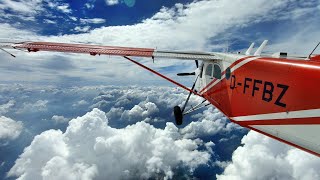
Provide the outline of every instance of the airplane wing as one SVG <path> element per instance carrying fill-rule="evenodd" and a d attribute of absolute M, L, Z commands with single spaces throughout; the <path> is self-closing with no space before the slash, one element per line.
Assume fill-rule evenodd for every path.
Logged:
<path fill-rule="evenodd" d="M 88 54 L 93 56 L 100 55 L 120 56 L 151 72 L 184 89 L 196 95 L 201 95 L 195 91 L 159 73 L 130 58 L 133 57 L 149 57 L 153 59 L 156 58 L 182 59 L 187 60 L 191 60 L 196 61 L 197 67 L 198 65 L 197 60 L 210 60 L 218 58 L 212 53 L 200 52 L 173 51 L 160 51 L 155 49 L 149 48 L 134 48 L 130 47 L 110 46 L 93 45 L 83 44 L 62 43 L 48 42 L 18 42 L 14 43 L 10 42 L 2 42 L 0 45 L 0 49 L 14 57 L 16 56 L 3 49 L 11 48 L 21 50 L 25 50 L 29 52 L 48 51 L 56 52 L 77 53 Z M 188 73 L 181 73 L 184 74 L 190 74 Z"/>
<path fill-rule="evenodd" d="M 161 58 L 168 58 L 193 60 L 197 59 L 198 60 L 207 60 L 214 59 L 214 54 L 210 53 L 198 52 L 171 51 L 160 51 L 150 48 L 136 48 L 113 46 L 100 46 L 96 45 L 74 44 L 63 43 L 41 42 L 24 42 L 20 43 L 7 44 L 5 47 L 11 47 L 15 49 L 26 50 L 30 52 L 45 51 L 65 52 L 74 53 L 81 53 L 93 55 L 103 55 L 126 56 L 140 57 Z"/>

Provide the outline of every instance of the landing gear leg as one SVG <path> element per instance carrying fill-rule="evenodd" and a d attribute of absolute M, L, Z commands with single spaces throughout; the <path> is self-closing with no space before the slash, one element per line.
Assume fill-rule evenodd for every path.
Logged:
<path fill-rule="evenodd" d="M 194 92 L 194 90 L 197 80 L 199 76 L 197 76 L 195 81 L 191 89 L 192 91 L 191 90 L 184 105 L 182 109 L 178 106 L 176 106 L 174 107 L 174 111 L 175 121 L 177 125 L 181 125 L 183 122 L 183 113 L 190 98 L 192 93 Z"/>
<path fill-rule="evenodd" d="M 179 106 L 175 106 L 174 109 L 174 111 L 175 121 L 177 125 L 181 125 L 183 121 L 183 115 L 180 107 Z"/>

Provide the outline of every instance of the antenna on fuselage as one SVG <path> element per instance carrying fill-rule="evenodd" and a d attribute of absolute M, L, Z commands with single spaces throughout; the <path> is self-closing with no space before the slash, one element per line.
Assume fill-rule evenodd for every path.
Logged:
<path fill-rule="evenodd" d="M 254 56 L 260 56 L 268 41 L 269 40 L 264 40 L 260 46 L 254 54 Z"/>
<path fill-rule="evenodd" d="M 317 48 L 319 46 L 320 42 L 319 42 L 309 55 L 308 57 L 310 60 L 311 56 Z"/>
<path fill-rule="evenodd" d="M 251 44 L 245 53 L 245 55 L 251 55 L 251 53 L 255 44 L 254 42 L 252 43 Z"/>

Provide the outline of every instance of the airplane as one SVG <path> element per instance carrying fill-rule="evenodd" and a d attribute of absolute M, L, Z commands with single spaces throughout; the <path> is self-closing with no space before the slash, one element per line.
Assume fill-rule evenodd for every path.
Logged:
<path fill-rule="evenodd" d="M 223 113 L 232 122 L 260 133 L 320 157 L 320 97 L 318 88 L 320 83 L 320 55 L 313 54 L 320 43 L 315 47 L 308 57 L 294 56 L 289 56 L 284 52 L 280 52 L 269 55 L 263 55 L 262 52 L 268 42 L 266 39 L 253 54 L 254 43 L 253 42 L 245 53 L 198 52 L 182 51 L 165 51 L 148 48 L 140 48 L 79 44 L 44 42 L 4 42 L 0 44 L 0 49 L 14 57 L 16 56 L 4 49 L 11 48 L 30 52 L 47 51 L 89 54 L 93 56 L 100 55 L 121 56 L 133 63 L 173 83 L 189 92 L 187 99 L 182 107 L 176 106 L 174 108 L 175 123 L 180 126 L 183 122 L 183 117 L 188 114 L 196 110 L 209 105 L 213 105 Z M 182 76 L 193 75 L 196 77 L 192 87 L 189 88 L 146 66 L 131 58 L 133 57 L 145 57 L 153 59 L 157 58 L 190 60 L 195 61 L 196 67 L 195 72 L 189 73 L 178 73 L 177 75 Z M 185 109 L 192 94 L 203 98 L 204 100 L 199 104 L 187 110 Z"/>

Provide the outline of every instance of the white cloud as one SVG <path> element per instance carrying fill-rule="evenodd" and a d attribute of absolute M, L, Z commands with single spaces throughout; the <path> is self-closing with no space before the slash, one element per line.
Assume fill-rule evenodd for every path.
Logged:
<path fill-rule="evenodd" d="M 55 115 L 52 117 L 52 120 L 56 122 L 57 123 L 65 123 L 69 121 L 69 119 L 64 117 L 65 116 L 61 116 Z"/>
<path fill-rule="evenodd" d="M 82 106 L 89 104 L 88 102 L 84 100 L 81 100 L 77 102 L 72 105 L 73 107 L 77 107 Z"/>
<path fill-rule="evenodd" d="M 19 121 L 15 121 L 9 118 L 2 116 L 0 118 L 0 140 L 12 140 L 17 138 L 20 134 L 23 128 L 23 123 Z"/>
<path fill-rule="evenodd" d="M 65 179 L 104 179 L 111 176 L 113 179 L 142 178 L 147 179 L 151 177 L 159 177 L 172 178 L 177 167 L 181 165 L 189 169 L 190 173 L 200 165 L 208 163 L 210 156 L 209 152 L 197 150 L 199 146 L 205 145 L 199 140 L 193 140 L 182 138 L 179 133 L 177 128 L 171 123 L 167 123 L 165 129 L 157 129 L 150 125 L 144 122 L 140 122 L 122 129 L 116 129 L 109 126 L 105 114 L 98 109 L 94 109 L 82 117 L 71 120 L 67 129 L 64 133 L 59 130 L 48 130 L 35 137 L 30 146 L 26 148 L 7 175 L 27 179 L 38 179 L 51 177 Z M 212 146 L 212 143 L 206 145 L 207 147 Z"/>
<path fill-rule="evenodd" d="M 151 116 L 151 115 L 155 116 L 156 115 L 154 114 L 159 112 L 157 105 L 152 102 L 142 102 L 138 105 L 133 105 L 135 106 L 131 109 L 130 110 L 126 110 L 122 113 L 121 118 L 122 119 L 128 119 L 129 121 L 133 120 L 136 121 L 140 121 L 146 119 L 146 118 Z"/>
<path fill-rule="evenodd" d="M 17 111 L 17 113 L 32 112 L 40 112 L 47 111 L 47 105 L 49 101 L 47 100 L 38 100 L 36 101 L 31 103 L 27 102 L 24 102 L 22 108 Z"/>
<path fill-rule="evenodd" d="M 87 9 L 93 9 L 95 5 L 92 3 L 86 3 L 85 6 Z"/>
<path fill-rule="evenodd" d="M 226 179 L 244 179 L 248 180 L 253 179 L 270 179 L 302 179 L 306 180 L 311 179 L 320 179 L 320 158 L 315 156 L 277 141 L 253 131 L 250 131 L 247 135 L 243 137 L 242 142 L 244 145 L 237 148 L 232 155 L 232 161 L 225 169 L 222 175 L 217 175 L 217 178 L 221 180 Z"/>
<path fill-rule="evenodd" d="M 19 30 L 13 27 L 9 24 L 5 23 L 6 24 L 0 24 L 1 28 L 0 29 L 0 33 L 1 41 L 6 40 L 10 42 L 10 41 L 14 41 L 14 39 L 20 39 L 20 40 L 24 39 L 29 36 L 30 37 L 35 37 L 35 34 L 32 32 L 25 30 L 21 29 Z"/>
<path fill-rule="evenodd" d="M 8 101 L 7 103 L 0 105 L 0 115 L 6 114 L 6 113 L 10 111 L 10 108 L 14 106 L 16 102 L 13 100 Z"/>
<path fill-rule="evenodd" d="M 90 30 L 90 26 L 87 26 L 81 27 L 78 26 L 73 29 L 77 32 L 88 32 Z"/>
<path fill-rule="evenodd" d="M 42 20 L 45 22 L 43 23 L 52 24 L 56 24 L 56 22 L 52 20 L 46 19 Z"/>
<path fill-rule="evenodd" d="M 105 0 L 105 1 L 108 6 L 112 6 L 118 4 L 119 4 L 119 0 Z"/>
<path fill-rule="evenodd" d="M 71 11 L 70 6 L 68 3 L 63 3 L 48 1 L 48 6 L 53 9 L 55 9 L 64 13 L 68 14 L 72 13 L 72 9 Z"/>
<path fill-rule="evenodd" d="M 68 4 L 65 4 L 57 6 L 57 9 L 64 13 L 68 13 L 67 14 L 72 12 L 72 11 L 69 6 Z"/>
<path fill-rule="evenodd" d="M 70 19 L 74 21 L 77 21 L 78 19 L 78 18 L 73 16 L 69 16 Z"/>
<path fill-rule="evenodd" d="M 205 110 L 199 114 L 194 115 L 194 117 L 199 119 L 199 121 L 196 121 L 192 122 L 185 127 L 181 129 L 180 130 L 181 134 L 186 138 L 192 138 L 203 137 L 212 136 L 218 133 L 223 132 L 229 132 L 232 130 L 237 129 L 241 129 L 241 127 L 232 123 L 228 122 L 226 117 L 217 109 L 213 107 L 210 107 L 206 110 Z"/>
<path fill-rule="evenodd" d="M 20 13 L 26 15 L 35 15 L 38 11 L 42 11 L 43 9 L 42 4 L 42 0 L 22 0 L 18 1 L 6 0 L 2 0 L 0 3 L 0 10 L 11 10 L 17 13 Z"/>
<path fill-rule="evenodd" d="M 88 19 L 80 18 L 80 22 L 83 24 L 91 23 L 94 24 L 101 24 L 106 22 L 106 20 L 101 18 L 96 18 Z"/>

